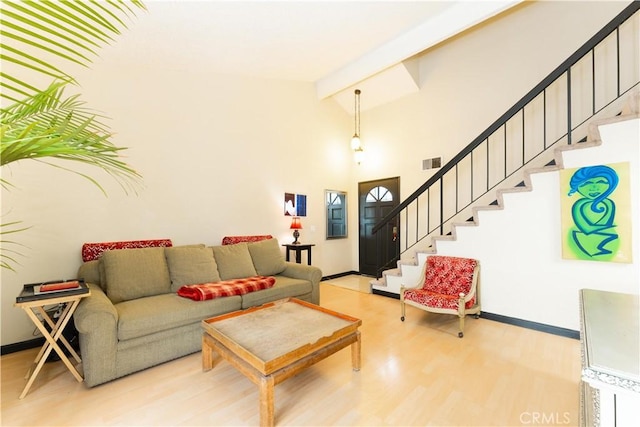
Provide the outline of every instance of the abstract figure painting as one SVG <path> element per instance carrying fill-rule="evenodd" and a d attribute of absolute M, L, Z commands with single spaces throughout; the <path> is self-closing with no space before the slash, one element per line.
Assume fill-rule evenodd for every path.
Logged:
<path fill-rule="evenodd" d="M 284 215 L 287 216 L 296 216 L 295 198 L 295 194 L 291 193 L 285 193 L 284 198 Z"/>
<path fill-rule="evenodd" d="M 632 263 L 631 244 L 631 214 L 629 180 L 629 163 L 618 163 L 610 165 L 598 165 L 572 169 L 565 169 L 560 172 L 562 221 L 562 253 L 564 259 L 584 260 L 629 263 Z"/>
<path fill-rule="evenodd" d="M 302 195 L 298 194 L 296 196 L 296 208 L 297 216 L 306 217 L 307 205 L 306 195 Z"/>
<path fill-rule="evenodd" d="M 305 217 L 306 215 L 307 207 L 306 209 L 307 204 L 306 195 L 295 194 L 291 193 L 284 193 L 284 216 L 296 216 Z"/>

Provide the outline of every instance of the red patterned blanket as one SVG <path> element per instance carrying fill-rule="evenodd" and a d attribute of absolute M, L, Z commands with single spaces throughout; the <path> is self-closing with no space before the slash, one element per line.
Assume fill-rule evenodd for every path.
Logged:
<path fill-rule="evenodd" d="M 269 276 L 256 276 L 252 277 L 218 282 L 182 286 L 177 292 L 179 296 L 192 299 L 196 301 L 200 301 L 229 296 L 238 295 L 243 295 L 250 292 L 271 288 L 275 283 L 275 277 Z"/>

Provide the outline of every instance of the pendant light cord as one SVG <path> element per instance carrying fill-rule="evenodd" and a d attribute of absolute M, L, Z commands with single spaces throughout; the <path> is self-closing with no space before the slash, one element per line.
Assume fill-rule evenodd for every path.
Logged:
<path fill-rule="evenodd" d="M 357 88 L 354 93 L 355 93 L 355 115 L 354 113 L 355 119 L 355 135 L 359 137 L 360 135 L 360 95 L 361 91 Z"/>

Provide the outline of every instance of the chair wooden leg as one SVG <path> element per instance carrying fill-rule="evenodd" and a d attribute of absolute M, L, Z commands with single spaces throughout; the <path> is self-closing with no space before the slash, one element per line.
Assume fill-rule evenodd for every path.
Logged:
<path fill-rule="evenodd" d="M 464 325 L 464 321 L 465 317 L 464 315 L 460 317 L 459 318 L 459 330 L 458 337 L 461 338 L 463 337 Z"/>
<path fill-rule="evenodd" d="M 459 330 L 458 337 L 461 338 L 463 337 L 464 333 L 463 334 L 464 328 L 465 306 L 465 302 L 464 300 L 465 296 L 464 292 L 459 294 L 458 306 L 459 326 Z"/>

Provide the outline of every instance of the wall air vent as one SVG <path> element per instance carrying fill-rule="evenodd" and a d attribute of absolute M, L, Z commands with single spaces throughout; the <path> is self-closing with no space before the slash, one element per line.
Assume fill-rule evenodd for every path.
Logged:
<path fill-rule="evenodd" d="M 436 158 L 425 159 L 423 160 L 422 165 L 423 170 L 425 170 L 437 168 L 441 167 L 441 157 L 434 157 Z"/>

